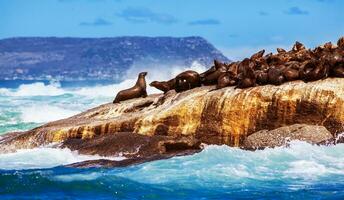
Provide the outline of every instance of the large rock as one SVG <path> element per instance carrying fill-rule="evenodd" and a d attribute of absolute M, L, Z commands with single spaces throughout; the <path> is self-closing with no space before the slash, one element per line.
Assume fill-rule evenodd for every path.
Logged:
<path fill-rule="evenodd" d="M 326 128 L 322 126 L 312 125 L 298 124 L 282 127 L 270 131 L 268 130 L 262 130 L 252 134 L 245 139 L 242 147 L 246 149 L 260 149 L 268 147 L 272 147 L 281 146 L 287 145 L 289 141 L 297 140 L 302 141 L 306 141 L 313 144 L 320 144 L 325 143 L 329 141 L 333 141 L 334 138 L 330 132 Z"/>
<path fill-rule="evenodd" d="M 172 137 L 189 136 L 200 142 L 210 144 L 226 144 L 232 146 L 242 146 L 245 138 L 255 132 L 266 129 L 270 130 L 280 127 L 295 124 L 322 125 L 333 134 L 342 132 L 344 128 L 344 79 L 338 78 L 329 78 L 321 81 L 305 83 L 301 81 L 289 82 L 279 86 L 268 85 L 245 89 L 235 89 L 231 87 L 216 90 L 211 86 L 198 88 L 177 94 L 173 91 L 164 94 L 151 95 L 146 98 L 131 99 L 120 104 L 105 104 L 64 120 L 55 121 L 26 132 L 9 134 L 0 139 L 0 153 L 7 152 L 22 148 L 31 148 L 55 142 L 62 142 L 72 139 L 90 139 L 120 132 L 129 132 L 149 136 L 159 135 Z"/>
<path fill-rule="evenodd" d="M 153 160 L 169 158 L 173 156 L 186 155 L 192 154 L 201 151 L 202 148 L 201 143 L 192 137 L 187 137 L 155 136 L 147 136 L 133 133 L 123 132 L 125 133 L 108 134 L 95 137 L 91 139 L 69 139 L 63 142 L 59 147 L 66 147 L 72 150 L 78 150 L 79 153 L 84 154 L 95 154 L 103 156 L 125 156 L 127 159 L 119 161 L 109 160 L 104 159 L 87 161 L 72 164 L 71 167 L 95 167 L 99 166 L 106 167 L 118 167 L 141 163 Z"/>

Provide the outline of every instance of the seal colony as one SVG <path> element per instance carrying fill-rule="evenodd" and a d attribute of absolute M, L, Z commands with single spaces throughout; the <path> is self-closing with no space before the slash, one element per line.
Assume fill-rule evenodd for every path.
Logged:
<path fill-rule="evenodd" d="M 296 41 L 291 50 L 287 51 L 281 48 L 277 48 L 277 54 L 270 53 L 265 55 L 265 49 L 253 54 L 250 58 L 246 58 L 241 61 L 226 63 L 222 63 L 214 59 L 214 65 L 204 72 L 200 74 L 194 71 L 190 70 L 181 73 L 171 80 L 165 81 L 154 81 L 148 85 L 159 89 L 165 93 L 171 90 L 175 90 L 177 92 L 181 92 L 205 85 L 216 85 L 216 89 L 219 89 L 230 86 L 235 86 L 235 88 L 246 88 L 269 84 L 276 85 L 280 85 L 288 81 L 301 80 L 305 82 L 315 81 L 329 77 L 335 77 L 344 78 L 344 36 L 337 41 L 337 45 L 334 45 L 330 42 L 324 44 L 313 49 L 308 49 L 301 43 Z M 142 72 L 139 76 L 138 80 L 134 87 L 119 92 L 113 102 L 114 103 L 134 98 L 143 97 L 147 97 L 145 78 L 146 72 Z"/>

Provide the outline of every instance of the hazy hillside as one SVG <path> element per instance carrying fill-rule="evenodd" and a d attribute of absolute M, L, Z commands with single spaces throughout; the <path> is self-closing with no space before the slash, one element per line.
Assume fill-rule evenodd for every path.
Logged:
<path fill-rule="evenodd" d="M 118 79 L 129 67 L 135 63 L 144 62 L 151 62 L 165 64 L 163 65 L 175 63 L 188 65 L 197 60 L 201 64 L 209 65 L 214 58 L 224 61 L 229 61 L 225 56 L 204 39 L 200 37 L 187 37 L 183 38 L 163 37 L 125 37 L 103 38 L 80 38 L 30 37 L 28 38 L 13 38 L 0 40 L 0 79 L 49 79 L 50 77 L 64 80 L 79 79 Z"/>

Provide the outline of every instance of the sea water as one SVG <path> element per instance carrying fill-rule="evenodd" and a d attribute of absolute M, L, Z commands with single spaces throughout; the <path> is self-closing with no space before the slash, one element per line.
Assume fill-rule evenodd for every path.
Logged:
<path fill-rule="evenodd" d="M 105 158 L 96 155 L 92 156 L 81 155 L 68 149 L 56 149 L 48 147 L 20 150 L 14 153 L 0 154 L 0 199 L 344 199 L 344 144 L 326 147 L 312 145 L 304 142 L 294 141 L 288 148 L 282 147 L 251 152 L 225 146 L 208 145 L 201 153 L 188 156 L 176 157 L 170 159 L 155 161 L 129 167 L 108 169 L 100 168 L 78 169 L 63 167 L 64 165 L 87 160 Z M 65 85 L 60 82 L 32 82 L 28 83 L 14 82 L 0 85 L 0 136 L 6 132 L 27 130 L 51 121 L 64 118 L 104 103 L 112 101 L 116 91 L 133 83 L 136 79 L 128 79 L 118 84 L 102 83 L 90 85 Z M 120 160 L 126 159 L 123 157 L 110 157 L 105 159 Z"/>

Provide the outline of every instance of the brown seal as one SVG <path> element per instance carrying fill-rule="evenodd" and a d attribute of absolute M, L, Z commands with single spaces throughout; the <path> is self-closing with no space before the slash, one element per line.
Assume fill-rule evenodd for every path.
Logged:
<path fill-rule="evenodd" d="M 206 71 L 200 74 L 201 82 L 203 83 L 205 79 L 205 77 L 206 77 L 216 71 L 216 68 L 214 64 L 213 66 L 212 66 Z"/>
<path fill-rule="evenodd" d="M 232 73 L 234 72 L 229 71 L 229 72 L 224 73 L 221 75 L 219 77 L 217 81 L 216 89 L 220 89 L 228 86 L 233 86 L 237 84 L 237 79 L 236 74 Z"/>
<path fill-rule="evenodd" d="M 238 83 L 236 87 L 237 88 L 243 88 L 254 87 L 256 84 L 256 78 L 254 70 L 251 68 L 249 64 L 248 65 L 246 64 L 247 65 L 242 65 L 242 68 L 239 70 L 241 71 L 239 75 L 238 76 Z"/>
<path fill-rule="evenodd" d="M 183 72 L 176 76 L 175 81 L 175 90 L 176 92 L 180 92 L 184 91 L 197 87 L 201 86 L 201 81 L 200 76 L 197 72 L 190 70 Z"/>
<path fill-rule="evenodd" d="M 257 70 L 255 71 L 256 79 L 257 84 L 261 85 L 265 85 L 268 84 L 268 75 L 267 71 L 269 70 Z"/>
<path fill-rule="evenodd" d="M 300 69 L 300 78 L 306 82 L 319 80 L 328 77 L 329 71 L 329 67 L 324 60 L 311 59 L 313 60 L 306 61 Z"/>
<path fill-rule="evenodd" d="M 337 42 L 337 46 L 340 48 L 344 49 L 344 37 L 341 37 Z"/>
<path fill-rule="evenodd" d="M 212 72 L 207 74 L 202 80 L 202 84 L 205 85 L 212 85 L 217 84 L 217 79 L 218 81 L 219 76 L 227 71 L 227 67 L 226 64 L 220 62 L 216 60 L 214 60 L 214 65 L 215 71 Z"/>
<path fill-rule="evenodd" d="M 284 67 L 279 67 L 271 66 L 273 67 L 269 68 L 268 73 L 268 81 L 270 84 L 277 85 L 281 85 L 285 80 L 285 79 L 282 72 Z"/>
<path fill-rule="evenodd" d="M 277 52 L 280 54 L 288 53 L 287 52 L 285 49 L 281 48 L 277 48 Z"/>
<path fill-rule="evenodd" d="M 122 101 L 135 98 L 143 97 L 147 97 L 146 86 L 145 76 L 147 75 L 147 72 L 141 72 L 138 76 L 137 82 L 136 82 L 135 86 L 125 90 L 123 90 L 117 93 L 116 97 L 113 102 L 114 103 L 118 103 L 121 101 Z"/>
<path fill-rule="evenodd" d="M 344 63 L 338 63 L 338 64 L 332 67 L 331 67 L 330 71 L 330 75 L 333 77 L 337 77 L 344 78 Z"/>
<path fill-rule="evenodd" d="M 297 52 L 302 50 L 306 50 L 306 47 L 301 43 L 297 41 L 296 41 L 293 47 L 292 46 L 292 51 L 295 52 Z"/>
<path fill-rule="evenodd" d="M 171 90 L 175 89 L 175 78 L 172 79 L 168 81 L 154 81 L 149 84 L 149 85 L 158 89 L 164 92 L 165 93 Z"/>
<path fill-rule="evenodd" d="M 264 48 L 263 50 L 259 51 L 251 56 L 250 58 L 251 60 L 255 60 L 263 57 L 263 56 L 265 52 Z"/>
<path fill-rule="evenodd" d="M 298 80 L 300 78 L 299 74 L 300 66 L 299 62 L 293 61 L 289 61 L 291 62 L 286 63 L 286 67 L 283 71 L 283 74 L 286 80 L 287 81 L 291 81 Z"/>

